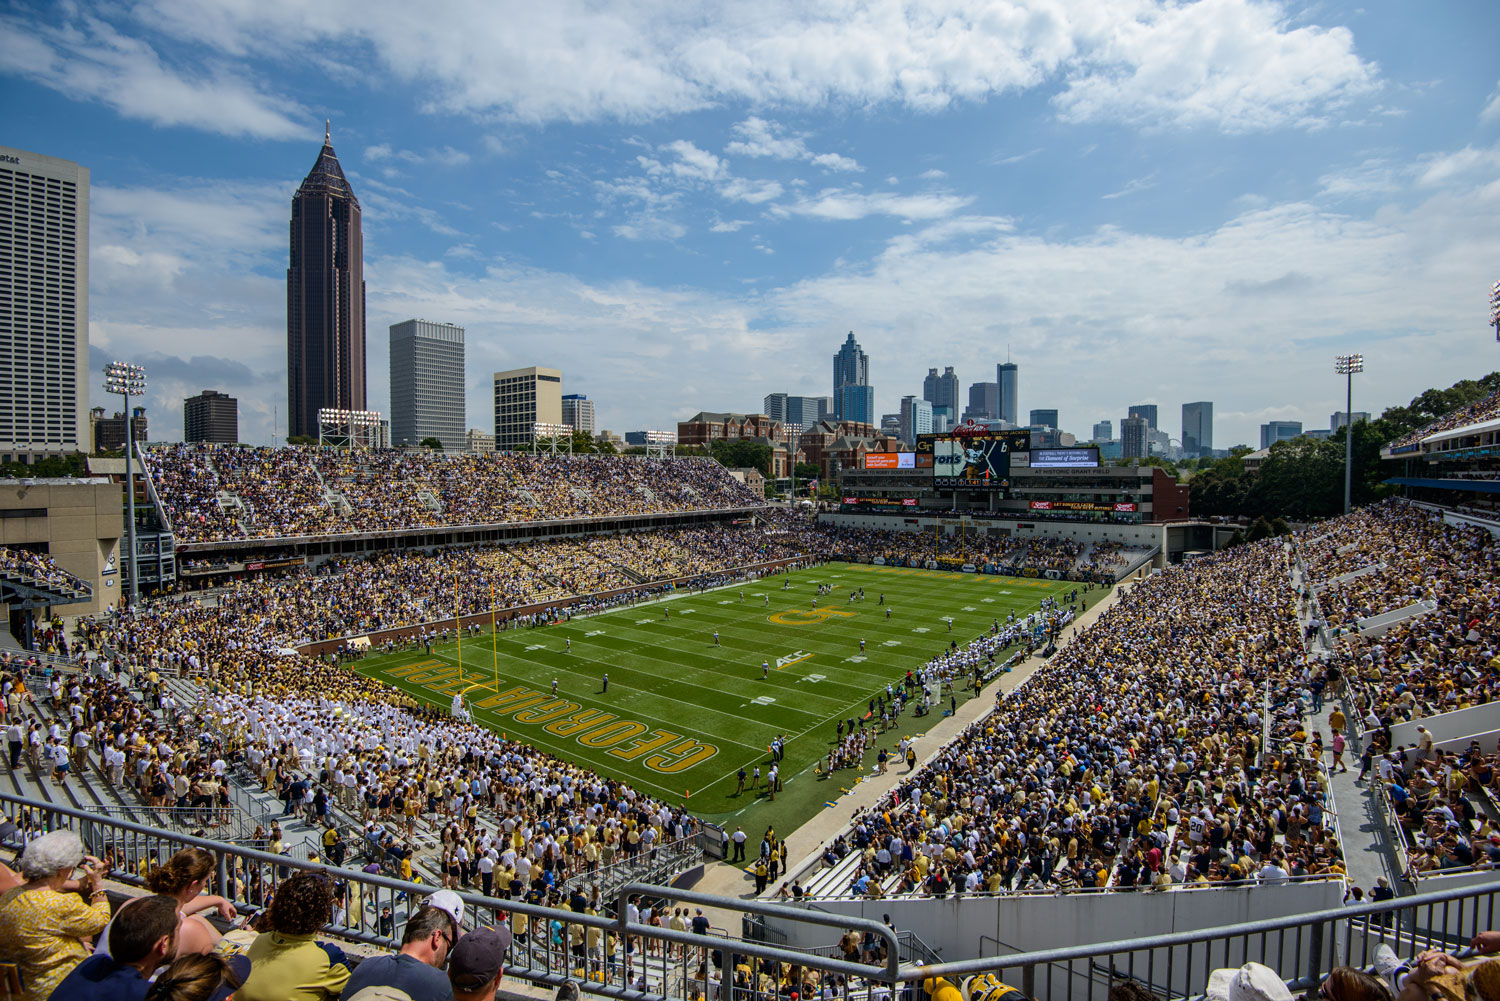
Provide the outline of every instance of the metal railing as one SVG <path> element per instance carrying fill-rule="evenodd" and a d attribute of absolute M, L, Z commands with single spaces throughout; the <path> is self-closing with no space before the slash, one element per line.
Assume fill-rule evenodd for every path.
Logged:
<path fill-rule="evenodd" d="M 1334 965 L 1370 965 L 1379 943 L 1388 942 L 1404 957 L 1428 948 L 1462 950 L 1478 932 L 1493 928 L 1500 881 L 1383 902 L 1174 934 L 940 963 L 902 963 L 903 946 L 895 930 L 880 922 L 807 908 L 704 894 L 645 883 L 626 883 L 615 896 L 613 914 L 582 913 L 466 893 L 465 928 L 507 921 L 514 937 L 505 968 L 508 976 L 552 987 L 574 980 L 585 993 L 627 1001 L 775 1001 L 783 983 L 834 985 L 824 996 L 860 1001 L 911 999 L 924 978 L 940 975 L 954 981 L 975 973 L 993 973 L 1035 998 L 1101 1001 L 1113 981 L 1132 978 L 1167 999 L 1202 995 L 1212 969 L 1258 960 L 1280 971 L 1294 990 L 1312 986 Z M 31 833 L 73 826 L 93 853 L 110 857 L 113 880 L 139 886 L 147 866 L 189 845 L 217 853 L 216 889 L 244 912 L 260 911 L 281 882 L 299 870 L 325 872 L 334 880 L 338 905 L 325 934 L 395 949 L 405 923 L 434 886 L 415 884 L 139 825 L 68 807 L 0 794 L 0 802 L 19 827 L 12 848 Z M 631 921 L 633 899 L 731 909 L 746 915 L 746 938 L 707 936 Z M 886 958 L 880 965 L 851 962 L 794 947 L 800 939 L 827 943 L 829 928 L 875 936 Z M 737 967 L 756 970 L 748 978 Z"/>
<path fill-rule="evenodd" d="M 598 865 L 591 870 L 586 868 L 569 877 L 561 886 L 565 889 L 576 888 L 586 890 L 596 885 L 602 893 L 609 894 L 617 887 L 632 882 L 649 882 L 668 881 L 703 858 L 703 851 L 698 834 L 689 836 L 648 849 L 643 848 L 630 855 L 624 855 L 607 865 Z"/>

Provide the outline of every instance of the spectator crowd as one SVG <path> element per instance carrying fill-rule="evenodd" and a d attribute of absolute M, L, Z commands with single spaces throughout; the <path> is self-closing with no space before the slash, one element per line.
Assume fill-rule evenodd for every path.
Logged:
<path fill-rule="evenodd" d="M 649 514 L 758 506 L 764 502 L 709 458 L 687 458 L 665 462 L 626 457 L 533 455 L 511 452 L 485 454 L 332 449 L 296 446 L 273 448 L 232 445 L 179 444 L 146 450 L 145 465 L 180 542 L 369 532 Z"/>

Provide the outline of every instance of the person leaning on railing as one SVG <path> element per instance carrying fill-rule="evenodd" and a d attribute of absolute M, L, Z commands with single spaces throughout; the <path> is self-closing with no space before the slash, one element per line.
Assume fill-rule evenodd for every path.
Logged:
<path fill-rule="evenodd" d="M 85 853 L 83 843 L 73 830 L 57 830 L 28 841 L 17 865 L 27 882 L 0 895 L 0 960 L 17 964 L 23 990 L 17 1001 L 45 1001 L 71 970 L 90 955 L 86 942 L 105 928 L 110 919 L 110 905 L 100 885 L 108 864 Z M 81 866 L 84 875 L 76 883 L 71 876 Z"/>

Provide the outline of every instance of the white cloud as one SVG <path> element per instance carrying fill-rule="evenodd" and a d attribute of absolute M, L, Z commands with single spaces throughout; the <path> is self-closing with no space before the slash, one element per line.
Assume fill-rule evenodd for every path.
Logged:
<path fill-rule="evenodd" d="M 447 167 L 454 167 L 466 165 L 471 161 L 470 155 L 451 146 L 432 149 L 420 153 L 415 151 L 394 148 L 388 144 L 375 144 L 364 149 L 364 158 L 373 164 L 390 160 L 399 160 L 412 165 L 433 165 Z"/>
<path fill-rule="evenodd" d="M 1480 120 L 1486 122 L 1500 120 L 1500 84 L 1497 84 L 1496 90 L 1490 96 L 1480 114 Z"/>
<path fill-rule="evenodd" d="M 828 170 L 841 172 L 862 171 L 863 169 L 855 159 L 834 153 L 815 154 L 809 159 L 812 164 Z"/>
<path fill-rule="evenodd" d="M 1434 186 L 1443 184 L 1461 175 L 1480 169 L 1500 167 L 1500 146 L 1477 150 L 1471 146 L 1465 146 L 1462 150 L 1433 157 L 1424 161 L 1417 182 L 1424 186 Z"/>
<path fill-rule="evenodd" d="M 1149 127 L 1217 127 L 1232 134 L 1290 126 L 1315 127 L 1326 125 L 1333 110 L 1377 88 L 1377 68 L 1355 55 L 1352 33 L 1347 28 L 1291 27 L 1281 4 L 1248 0 L 1200 0 L 1196 3 L 1164 5 L 1124 4 L 1134 15 L 1110 19 L 1090 38 L 1080 59 L 1066 70 L 1067 86 L 1053 101 L 1063 119 L 1073 122 L 1122 122 Z"/>
<path fill-rule="evenodd" d="M 995 154 L 988 162 L 994 165 L 1012 165 L 1023 161 L 1043 152 L 1043 147 L 1037 147 L 1020 153 L 1005 155 Z M 1082 155 L 1086 155 L 1092 149 L 1085 149 Z"/>
<path fill-rule="evenodd" d="M 1100 196 L 1102 200 L 1112 200 L 1127 196 L 1156 186 L 1155 174 L 1129 180 L 1122 188 Z"/>
<path fill-rule="evenodd" d="M 1294 26 L 1279 0 L 1076 0 L 1015 0 L 1004 5 L 974 0 L 931 5 L 912 0 L 843 0 L 818 6 L 777 1 L 754 7 L 714 0 L 685 17 L 677 5 L 652 0 L 603 8 L 586 0 L 560 0 L 518 15 L 511 5 L 452 0 L 415 5 L 399 0 L 328 0 L 315 4 L 278 0 L 161 0 L 131 11 L 140 24 L 198 48 L 198 61 L 264 59 L 326 63 L 331 71 L 387 78 L 417 89 L 419 104 L 436 111 L 540 123 L 659 117 L 740 101 L 758 107 L 818 108 L 833 104 L 856 108 L 889 103 L 925 111 L 1063 83 L 1055 105 L 1064 120 L 1123 122 L 1150 127 L 1211 127 L 1233 132 L 1322 124 L 1347 101 L 1374 88 L 1377 68 L 1356 55 L 1351 33 L 1342 27 Z M 92 95 L 101 100 L 128 72 L 110 68 L 97 39 L 82 42 L 74 60 L 102 64 Z M 245 131 L 290 131 L 290 123 L 268 101 L 252 100 L 265 121 Z M 215 104 L 199 91 L 186 98 L 204 109 Z M 54 59 L 52 77 L 67 71 Z M 211 128 L 211 115 L 192 122 Z"/>
<path fill-rule="evenodd" d="M 146 42 L 123 33 L 103 19 L 77 16 L 60 28 L 12 17 L 0 17 L 0 72 L 28 78 L 71 99 L 103 103 L 125 117 L 146 121 L 158 126 L 183 126 L 226 135 L 271 139 L 310 138 L 310 125 L 298 102 L 257 89 L 239 73 L 217 64 L 189 74 L 163 62 L 156 49 Z"/>
<path fill-rule="evenodd" d="M 909 220 L 930 220 L 948 216 L 973 202 L 975 198 L 938 194 L 901 195 L 882 192 L 868 194 L 836 189 L 826 189 L 811 197 L 801 199 L 791 204 L 774 206 L 772 212 L 781 216 L 794 215 L 826 220 L 849 221 L 873 215 L 887 215 Z"/>
<path fill-rule="evenodd" d="M 723 233 L 732 233 L 750 224 L 750 220 L 737 219 L 733 220 L 725 220 L 721 219 L 715 221 L 710 227 L 710 232 Z"/>
<path fill-rule="evenodd" d="M 719 187 L 719 194 L 729 200 L 746 202 L 750 204 L 761 204 L 780 197 L 784 189 L 780 183 L 770 180 L 752 180 L 741 178 L 732 178 Z"/>
<path fill-rule="evenodd" d="M 1325 174 L 1319 178 L 1320 194 L 1332 198 L 1363 197 L 1388 194 L 1398 191 L 1401 187 L 1395 166 L 1386 157 L 1370 157 L 1362 161 L 1358 166 L 1336 170 Z"/>
<path fill-rule="evenodd" d="M 668 144 L 664 148 L 675 154 L 679 158 L 670 167 L 675 176 L 688 179 L 710 181 L 723 177 L 726 172 L 725 163 L 712 153 L 701 149 L 691 142 L 684 140 L 678 140 Z"/>
<path fill-rule="evenodd" d="M 920 173 L 919 178 L 926 180 L 941 180 L 947 178 L 947 173 L 939 169 L 930 169 Z"/>
<path fill-rule="evenodd" d="M 838 172 L 859 172 L 864 169 L 855 159 L 835 153 L 815 153 L 806 146 L 806 135 L 789 133 L 778 123 L 752 116 L 735 125 L 732 131 L 738 137 L 726 146 L 726 154 L 754 157 L 769 157 L 782 160 L 810 162 L 826 170 Z"/>

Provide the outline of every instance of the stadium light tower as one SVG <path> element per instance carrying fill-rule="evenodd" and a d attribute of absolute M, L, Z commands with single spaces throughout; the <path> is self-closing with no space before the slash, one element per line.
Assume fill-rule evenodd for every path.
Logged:
<path fill-rule="evenodd" d="M 130 411 L 130 395 L 142 395 L 146 387 L 146 374 L 142 367 L 117 361 L 106 364 L 104 369 L 106 393 L 124 396 L 126 455 L 127 540 L 130 580 L 130 600 L 132 605 L 136 604 L 139 596 L 137 564 L 134 493 L 132 454 L 133 450 L 133 424 Z"/>
<path fill-rule="evenodd" d="M 1335 372 L 1346 376 L 1346 406 L 1345 417 L 1346 457 L 1344 503 L 1344 513 L 1348 514 L 1351 508 L 1352 454 L 1352 375 L 1363 371 L 1364 366 L 1362 354 L 1336 355 Z"/>
<path fill-rule="evenodd" d="M 1495 281 L 1490 288 L 1490 325 L 1495 328 L 1497 341 L 1500 341 L 1500 281 Z"/>

